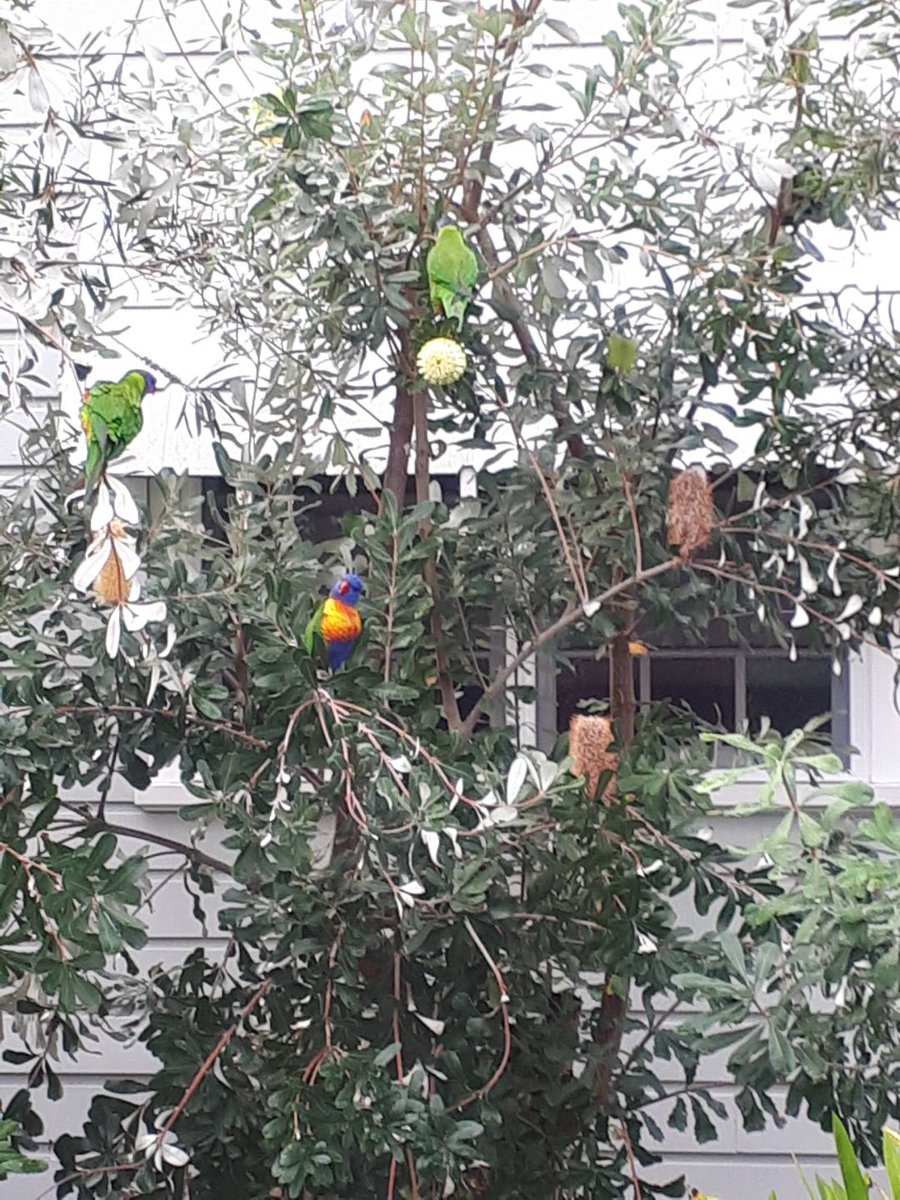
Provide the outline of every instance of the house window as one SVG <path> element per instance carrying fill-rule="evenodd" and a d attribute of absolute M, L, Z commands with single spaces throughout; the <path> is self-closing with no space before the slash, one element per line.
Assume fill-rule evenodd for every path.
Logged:
<path fill-rule="evenodd" d="M 636 699 L 641 707 L 660 701 L 691 711 L 700 719 L 730 731 L 759 732 L 762 719 L 767 716 L 773 728 L 785 735 L 819 715 L 828 718 L 819 731 L 830 739 L 838 753 L 845 754 L 849 744 L 849 705 L 848 670 L 835 676 L 830 655 L 800 649 L 797 661 L 792 663 L 782 650 L 729 647 L 677 648 L 654 649 L 648 656 L 633 660 Z M 609 657 L 595 658 L 594 651 L 575 649 L 569 652 L 567 665 L 555 671 L 555 732 L 564 733 L 583 700 L 609 701 Z M 541 688 L 545 703 L 549 700 L 546 685 Z"/>

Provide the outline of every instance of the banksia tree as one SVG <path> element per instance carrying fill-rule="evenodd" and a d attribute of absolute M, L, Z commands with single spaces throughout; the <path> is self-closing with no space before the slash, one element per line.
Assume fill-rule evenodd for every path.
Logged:
<path fill-rule="evenodd" d="M 39 112 L 5 157 L 2 202 L 24 245 L 0 263 L 6 305 L 26 346 L 61 353 L 67 397 L 83 360 L 117 351 L 123 303 L 136 285 L 199 320 L 217 371 L 184 379 L 164 342 L 153 354 L 185 404 L 162 443 L 208 451 L 204 496 L 159 463 L 150 516 L 119 493 L 97 500 L 89 540 L 66 502 L 79 476 L 64 410 L 34 424 L 22 486 L 0 495 L 0 963 L 25 1042 L 16 1055 L 39 1111 L 59 1092 L 53 1053 L 80 1054 L 95 1032 L 140 1037 L 159 1070 L 97 1093 L 85 1124 L 57 1143 L 61 1195 L 376 1200 L 473 1196 L 593 1200 L 681 1191 L 647 1171 L 670 1125 L 711 1141 L 724 1110 L 702 1083 L 705 1057 L 724 1053 L 740 1117 L 751 1130 L 800 1110 L 825 1123 L 839 1109 L 863 1150 L 897 1103 L 900 907 L 896 824 L 817 731 L 721 730 L 678 708 L 635 703 L 635 639 L 702 646 L 713 621 L 739 643 L 759 637 L 788 657 L 802 638 L 842 670 L 849 649 L 888 653 L 900 630 L 893 474 L 899 379 L 890 316 L 876 304 L 863 322 L 810 282 L 815 236 L 834 235 L 830 254 L 898 215 L 895 78 L 889 72 L 864 100 L 845 81 L 872 77 L 894 10 L 866 5 L 868 42 L 850 41 L 860 4 L 824 4 L 855 60 L 835 67 L 783 8 L 762 0 L 732 11 L 766 20 L 766 38 L 720 42 L 748 103 L 737 126 L 732 94 L 696 93 L 683 53 L 698 54 L 693 4 L 638 0 L 610 13 L 601 44 L 568 56 L 545 43 L 579 37 L 539 0 L 295 3 L 268 25 L 239 4 L 175 6 L 155 33 L 138 13 L 128 37 L 167 52 L 44 66 L 57 5 L 37 0 L 0 27 L 0 70 Z M 302 641 L 321 592 L 351 565 L 366 577 L 363 638 L 351 665 L 325 681 Z M 557 740 L 540 674 L 610 658 L 609 717 L 582 716 Z M 748 864 L 710 831 L 710 798 L 748 768 L 768 837 Z M 176 764 L 186 794 L 185 833 L 111 810 L 114 782 L 140 790 Z M 478 258 L 477 280 L 435 311 L 426 257 L 449 224 Z M 193 952 L 146 950 L 148 913 L 165 878 L 177 872 L 177 939 L 198 938 Z M 812 231 L 790 187 L 812 150 L 822 163 Z M 182 59 L 184 13 L 210 29 L 202 71 Z M 28 400 L 31 359 L 8 356 L 2 395 Z M 115 171 L 93 181 L 76 138 L 114 152 Z M 736 760 L 710 775 L 710 741 L 723 736 Z M 449 477 L 461 460 L 483 468 L 460 493 Z M 772 145 L 749 145 L 747 128 L 773 130 Z M 608 771 L 615 803 L 590 797 Z"/>

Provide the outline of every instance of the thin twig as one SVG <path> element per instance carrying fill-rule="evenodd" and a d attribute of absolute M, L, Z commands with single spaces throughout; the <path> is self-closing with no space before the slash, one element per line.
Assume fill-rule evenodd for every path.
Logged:
<path fill-rule="evenodd" d="M 56 891 L 62 890 L 62 876 L 56 871 L 26 856 L 15 850 L 8 844 L 0 841 L 0 854 L 6 853 L 20 864 L 27 875 L 30 875 L 31 871 L 36 871 L 53 880 Z"/>
<path fill-rule="evenodd" d="M 68 1183 L 76 1182 L 87 1176 L 103 1174 L 110 1174 L 120 1171 L 124 1172 L 139 1170 L 144 1164 L 143 1160 L 118 1164 L 90 1166 L 76 1170 L 56 1181 L 38 1195 L 37 1200 L 48 1200 L 49 1197 L 58 1195 L 57 1189 Z"/>
<path fill-rule="evenodd" d="M 41 723 L 51 717 L 67 715 L 133 715 L 159 717 L 177 722 L 182 720 L 188 724 L 193 724 L 222 733 L 236 740 L 259 749 L 269 749 L 269 743 L 248 733 L 242 729 L 228 723 L 204 719 L 188 712 L 178 713 L 171 710 L 144 706 L 115 704 L 117 705 L 104 705 L 60 706 L 37 717 L 36 723 Z M 33 706 L 21 706 L 9 710 L 11 715 L 31 715 L 35 711 Z"/>
<path fill-rule="evenodd" d="M 393 985 L 394 1006 L 392 1018 L 393 1037 L 397 1047 L 395 1059 L 397 1082 L 402 1084 L 405 1075 L 402 1052 L 400 1021 L 399 1016 L 401 1000 L 401 959 L 399 953 L 394 952 Z M 418 1181 L 414 1158 L 411 1149 L 406 1146 L 405 1155 L 413 1200 L 418 1196 Z M 392 1159 L 392 1169 L 389 1177 L 388 1200 L 392 1197 L 396 1176 L 396 1160 Z"/>
<path fill-rule="evenodd" d="M 156 1143 L 157 1148 L 161 1147 L 167 1134 L 181 1115 L 198 1087 L 232 1039 L 243 1021 L 249 1016 L 272 987 L 272 979 L 268 978 L 259 987 L 231 1025 L 222 1035 L 197 1072 L 176 1106 L 161 1128 Z"/>
<path fill-rule="evenodd" d="M 629 476 L 623 472 L 622 477 L 623 487 L 631 518 L 634 539 L 635 553 L 634 568 L 635 574 L 640 574 L 643 570 L 641 536 L 638 515 L 635 501 L 632 491 Z"/>
<path fill-rule="evenodd" d="M 637 1166 L 631 1141 L 624 1120 L 620 1127 L 626 1150 L 629 1166 L 629 1170 L 634 1190 L 634 1200 L 642 1200 L 642 1194 L 637 1171 Z"/>
<path fill-rule="evenodd" d="M 487 964 L 496 982 L 499 993 L 500 1014 L 502 1019 L 504 1043 L 503 1050 L 499 1064 L 490 1078 L 484 1086 L 456 1104 L 453 1108 L 458 1111 L 466 1107 L 477 1099 L 482 1099 L 490 1093 L 505 1073 L 511 1054 L 511 1034 L 508 1010 L 509 995 L 500 969 L 487 949 L 467 915 L 463 920 L 463 924 L 472 941 Z"/>
<path fill-rule="evenodd" d="M 119 754 L 121 735 L 117 725 L 116 735 L 110 753 L 107 766 L 107 773 L 99 794 L 99 801 L 96 816 L 97 822 L 103 822 L 105 819 L 106 805 L 115 775 L 115 769 Z"/>
<path fill-rule="evenodd" d="M 158 845 L 183 856 L 194 863 L 231 876 L 233 872 L 231 864 L 207 854 L 197 848 L 149 830 L 139 830 L 105 820 L 97 821 L 82 805 L 75 803 L 64 803 L 63 807 L 79 816 L 81 820 L 79 827 L 87 831 L 107 832 L 119 836 Z"/>

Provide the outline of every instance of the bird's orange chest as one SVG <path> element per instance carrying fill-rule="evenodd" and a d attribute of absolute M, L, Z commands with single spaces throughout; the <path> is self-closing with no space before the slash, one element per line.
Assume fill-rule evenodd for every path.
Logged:
<path fill-rule="evenodd" d="M 320 625 L 321 636 L 327 641 L 347 641 L 355 639 L 361 633 L 362 625 L 360 615 L 355 607 L 329 597 L 324 604 Z"/>

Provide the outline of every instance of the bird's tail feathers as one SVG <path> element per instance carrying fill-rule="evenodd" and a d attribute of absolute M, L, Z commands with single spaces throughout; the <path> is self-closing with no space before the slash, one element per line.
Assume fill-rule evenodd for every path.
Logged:
<path fill-rule="evenodd" d="M 85 476 L 84 499 L 85 508 L 90 503 L 97 485 L 103 476 L 104 472 L 103 454 L 98 443 L 92 442 L 89 446 L 85 465 L 84 478 Z"/>

